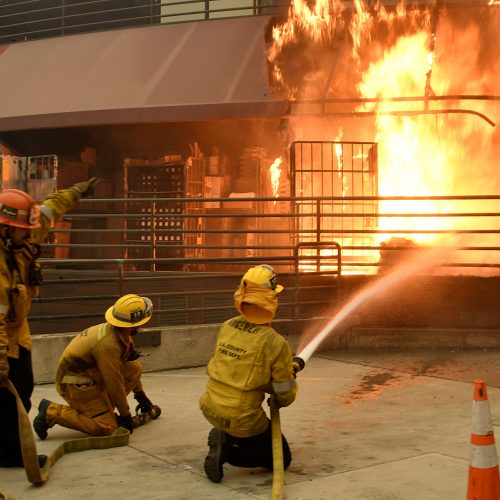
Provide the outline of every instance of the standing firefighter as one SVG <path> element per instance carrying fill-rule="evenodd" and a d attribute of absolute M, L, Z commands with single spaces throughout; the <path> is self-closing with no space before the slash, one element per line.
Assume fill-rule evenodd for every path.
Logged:
<path fill-rule="evenodd" d="M 56 390 L 67 402 L 69 406 L 42 399 L 38 407 L 39 411 L 33 422 L 34 429 L 41 440 L 47 439 L 48 429 L 56 424 L 96 436 L 111 435 L 120 425 L 132 432 L 134 428 L 149 420 L 140 415 L 156 418 L 160 415 L 160 407 L 154 406 L 144 392 L 140 378 L 144 370 L 138 358 L 139 354 L 134 348 L 132 337 L 138 332 L 138 327 L 148 322 L 152 315 L 152 304 L 149 298 L 131 294 L 119 298 L 105 313 L 106 322 L 88 328 L 75 337 L 68 345 L 61 356 L 56 375 Z M 127 396 L 132 390 L 138 403 L 139 415 L 132 417 L 127 401 Z M 115 407 L 119 414 L 114 413 Z"/>
<path fill-rule="evenodd" d="M 223 476 L 223 464 L 227 462 L 234 466 L 251 468 L 256 467 L 273 468 L 271 424 L 262 406 L 267 393 L 272 394 L 278 406 L 288 406 L 295 400 L 297 389 L 291 350 L 286 340 L 270 326 L 278 307 L 278 295 L 284 288 L 278 282 L 272 266 L 263 264 L 252 268 L 246 272 L 234 294 L 234 305 L 241 315 L 224 322 L 219 332 L 214 353 L 207 367 L 209 378 L 206 391 L 200 400 L 200 407 L 205 417 L 214 427 L 208 434 L 209 451 L 204 464 L 206 475 L 212 482 L 219 483 Z M 284 467 L 288 467 L 291 461 L 291 453 L 286 439 L 282 435 Z"/>
<path fill-rule="evenodd" d="M 31 406 L 31 397 L 34 383 L 31 356 L 32 341 L 27 318 L 29 313 L 32 298 L 37 297 L 42 280 L 38 258 L 40 251 L 40 245 L 47 236 L 50 228 L 60 217 L 73 208 L 82 197 L 88 194 L 97 178 L 93 178 L 88 181 L 75 184 L 72 188 L 58 191 L 49 195 L 40 207 L 26 192 L 15 189 L 8 189 L 0 193 L 0 439 L 0 467 L 23 466 L 19 435 L 17 410 L 15 398 L 2 383 L 9 379 L 16 389 L 27 412 Z M 39 456 L 39 461 L 42 465 L 46 456 Z"/>

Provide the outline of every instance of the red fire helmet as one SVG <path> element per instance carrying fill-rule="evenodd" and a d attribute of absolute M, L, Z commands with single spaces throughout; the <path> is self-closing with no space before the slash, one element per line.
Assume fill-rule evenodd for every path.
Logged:
<path fill-rule="evenodd" d="M 40 227 L 40 205 L 35 201 L 28 194 L 23 191 L 15 189 L 6 189 L 0 193 L 0 224 L 28 229 L 32 229 Z"/>

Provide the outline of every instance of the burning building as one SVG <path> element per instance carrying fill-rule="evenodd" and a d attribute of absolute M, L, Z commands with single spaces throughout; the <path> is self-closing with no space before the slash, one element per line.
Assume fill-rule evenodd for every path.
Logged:
<path fill-rule="evenodd" d="M 495 250 L 499 242 L 494 234 L 477 236 L 466 231 L 485 229 L 491 225 L 491 216 L 498 210 L 498 200 L 486 197 L 498 194 L 500 181 L 496 166 L 500 143 L 496 125 L 499 113 L 498 76 L 500 59 L 496 50 L 500 17 L 497 2 L 371 2 L 355 1 L 350 9 L 341 0 L 293 0 L 286 19 L 273 25 L 268 44 L 268 60 L 273 91 L 290 101 L 290 110 L 286 118 L 290 137 L 309 150 L 292 158 L 291 167 L 294 172 L 310 172 L 295 177 L 295 194 L 306 191 L 310 194 L 341 196 L 416 197 L 412 200 L 349 201 L 330 206 L 324 210 L 357 213 L 358 220 L 343 216 L 342 223 L 352 228 L 363 228 L 367 232 L 360 237 L 336 235 L 344 250 L 352 248 L 352 257 L 361 263 L 372 245 L 382 245 L 383 262 L 391 261 L 391 247 L 435 244 L 445 232 L 455 232 L 457 247 L 473 246 L 486 238 L 493 252 L 475 254 L 476 262 L 499 261 Z M 459 220 L 446 214 L 475 211 L 477 216 Z M 485 195 L 483 200 L 470 201 L 457 198 L 477 194 Z M 399 232 L 405 232 L 405 238 L 397 238 Z"/>
<path fill-rule="evenodd" d="M 293 225 L 285 216 L 295 214 L 294 237 L 252 233 L 218 237 L 211 234 L 181 242 L 174 239 L 169 243 L 229 247 L 225 256 L 256 255 L 253 246 L 326 244 L 318 251 L 327 257 L 337 250 L 328 245 L 334 241 L 342 250 L 343 263 L 356 273 L 374 273 L 382 250 L 382 263 L 393 260 L 393 248 L 435 244 L 441 234 L 461 233 L 457 246 L 473 248 L 479 238 L 491 251 L 477 253 L 476 262 L 498 262 L 496 233 L 486 231 L 497 208 L 500 179 L 495 169 L 500 144 L 495 125 L 498 119 L 498 62 L 497 45 L 500 11 L 496 1 L 388 1 L 294 0 L 282 15 L 152 26 L 17 43 L 0 47 L 0 59 L 5 75 L 0 85 L 5 104 L 0 111 L 0 137 L 23 157 L 57 154 L 61 185 L 87 173 L 103 178 L 99 195 L 105 198 L 175 193 L 179 197 L 213 197 L 214 201 L 203 206 L 204 213 L 217 216 L 230 209 L 216 198 L 245 196 L 278 198 L 274 201 L 232 204 L 244 219 L 205 219 L 206 229 L 213 231 L 224 225 L 229 229 L 241 222 L 251 230 Z M 255 209 L 272 217 L 255 221 L 250 216 Z M 173 213 L 168 227 L 178 228 L 174 212 L 164 206 L 165 213 Z M 468 212 L 476 216 L 456 218 L 449 214 Z M 467 200 L 468 195 L 480 195 L 482 199 Z M 207 248 L 203 255 L 211 258 L 213 251 Z M 23 68 L 23 78 L 19 80 L 17 68 Z M 134 244 L 135 238 L 126 236 L 126 243 Z M 127 255 L 141 255 L 132 248 Z M 152 171 L 157 184 L 149 182 Z"/>
<path fill-rule="evenodd" d="M 498 131 L 498 42 L 500 7 L 496 1 L 427 0 L 411 1 L 294 0 L 281 12 L 277 2 L 247 2 L 253 6 L 272 5 L 272 11 L 256 11 L 248 17 L 167 24 L 154 11 L 151 25 L 19 42 L 0 46 L 1 81 L 0 138 L 2 142 L 4 186 L 23 180 L 29 158 L 53 158 L 54 169 L 30 168 L 31 182 L 60 187 L 94 174 L 101 179 L 95 196 L 109 201 L 109 213 L 96 216 L 96 204 L 72 219 L 71 248 L 56 249 L 56 257 L 136 260 L 128 270 L 163 271 L 163 263 L 138 262 L 142 257 L 192 259 L 181 271 L 225 271 L 237 273 L 250 262 L 276 258 L 281 273 L 341 269 L 350 279 L 329 280 L 322 304 L 337 298 L 332 282 L 347 296 L 351 283 L 367 282 L 379 269 L 427 246 L 438 245 L 445 234 L 458 236 L 448 273 L 499 275 L 498 221 L 499 177 L 496 167 L 500 146 Z M 498 327 L 500 320 L 495 302 L 498 278 L 479 282 L 452 281 L 440 286 L 413 285 L 404 297 L 398 296 L 401 308 L 388 300 L 362 324 Z M 214 298 L 214 316 L 195 320 L 213 321 L 224 298 Z M 126 198 L 125 208 L 112 205 L 114 199 Z M 457 300 L 445 307 L 450 289 Z M 311 259 L 295 260 L 294 250 Z M 203 310 L 199 293 L 194 309 Z M 182 304 L 170 308 L 181 315 Z M 294 305 L 279 308 L 286 315 Z M 287 285 L 290 296 L 299 288 Z M 286 265 L 277 259 L 285 253 Z M 142 198 L 155 200 L 147 206 Z"/>

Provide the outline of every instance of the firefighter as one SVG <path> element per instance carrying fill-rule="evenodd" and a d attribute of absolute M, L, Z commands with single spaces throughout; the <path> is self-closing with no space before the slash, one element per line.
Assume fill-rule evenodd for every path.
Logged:
<path fill-rule="evenodd" d="M 235 466 L 252 468 L 257 467 L 273 469 L 271 424 L 262 406 L 267 393 L 272 394 L 278 406 L 288 406 L 295 400 L 297 388 L 291 350 L 288 342 L 270 326 L 278 307 L 278 295 L 284 288 L 277 283 L 276 274 L 271 266 L 263 264 L 251 268 L 246 272 L 234 294 L 234 304 L 240 315 L 226 321 L 220 328 L 214 353 L 207 367 L 209 378 L 205 393 L 200 400 L 200 410 L 213 427 L 208 434 L 209 451 L 204 463 L 204 469 L 209 480 L 216 483 L 220 482 L 223 476 L 223 466 L 225 462 Z M 286 438 L 282 436 L 284 467 L 289 467 L 291 460 L 291 453 Z"/>
<path fill-rule="evenodd" d="M 63 215 L 74 207 L 80 199 L 90 193 L 97 178 L 93 178 L 88 181 L 77 183 L 73 187 L 51 193 L 40 206 L 25 192 L 15 189 L 8 189 L 0 192 L 0 409 L 0 467 L 23 467 L 19 434 L 17 408 L 15 398 L 1 383 L 8 378 L 14 385 L 27 412 L 31 409 L 31 397 L 34 383 L 31 356 L 32 343 L 28 319 L 32 298 L 37 297 L 42 282 L 40 265 L 37 259 L 40 252 L 40 245 L 47 237 L 50 227 Z M 42 465 L 47 458 L 40 454 L 39 461 Z"/>
<path fill-rule="evenodd" d="M 144 392 L 140 378 L 144 370 L 138 358 L 140 353 L 134 349 L 133 337 L 138 331 L 138 327 L 147 323 L 152 318 L 152 303 L 150 299 L 133 294 L 128 294 L 119 298 L 105 313 L 106 322 L 88 328 L 73 338 L 64 351 L 59 361 L 56 376 L 56 390 L 66 401 L 68 405 L 59 404 L 42 398 L 38 407 L 39 411 L 33 422 L 33 426 L 39 438 L 43 440 L 47 438 L 48 430 L 56 424 L 96 436 L 110 435 L 120 426 L 126 428 L 132 433 L 135 426 L 127 401 L 127 395 L 132 391 L 138 403 L 138 408 L 143 414 L 155 411 L 155 415 L 159 417 L 159 408 L 152 404 Z M 118 414 L 114 413 L 116 407 Z"/>

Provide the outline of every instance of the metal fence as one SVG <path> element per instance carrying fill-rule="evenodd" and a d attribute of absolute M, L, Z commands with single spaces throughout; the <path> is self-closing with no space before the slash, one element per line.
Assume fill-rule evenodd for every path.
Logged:
<path fill-rule="evenodd" d="M 128 199 L 82 200 L 77 212 L 69 213 L 50 234 L 51 242 L 43 246 L 44 284 L 41 297 L 34 302 L 30 319 L 37 332 L 73 331 L 93 318 L 101 318 L 103 310 L 123 293 L 142 293 L 154 299 L 156 312 L 153 326 L 219 322 L 232 312 L 232 294 L 243 272 L 250 266 L 266 262 L 275 267 L 285 288 L 280 300 L 279 317 L 304 318 L 318 313 L 335 299 L 340 281 L 352 276 L 368 280 L 421 249 L 441 245 L 443 237 L 453 237 L 454 250 L 438 268 L 439 274 L 500 275 L 500 227 L 499 196 L 397 197 L 367 197 L 207 198 L 143 199 L 152 209 L 140 213 L 128 212 Z M 331 210 L 332 204 L 358 206 L 362 202 L 370 202 L 381 208 L 386 203 L 398 203 L 399 211 L 371 213 L 368 221 L 364 211 Z M 174 213 L 167 213 L 157 208 L 174 202 L 182 208 Z M 342 217 L 361 220 L 359 224 L 342 224 Z M 190 211 L 189 204 L 197 205 L 197 212 Z M 418 211 L 419 202 L 427 211 Z M 129 229 L 131 220 L 135 220 L 134 229 Z M 431 201 L 435 211 L 428 210 Z M 300 204 L 301 210 L 295 210 L 295 204 Z M 413 210 L 402 210 L 406 205 Z"/>

